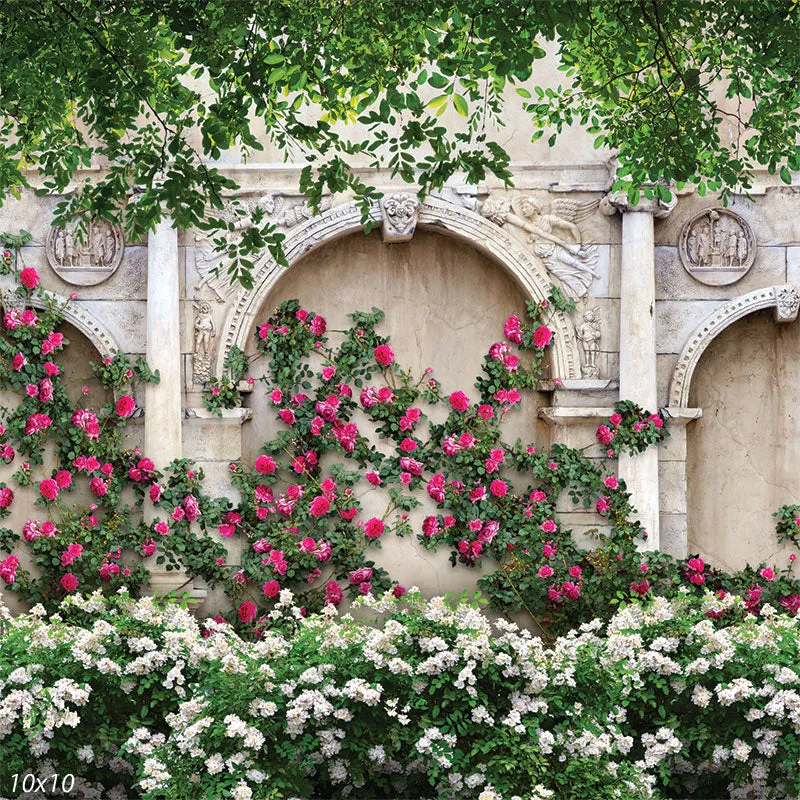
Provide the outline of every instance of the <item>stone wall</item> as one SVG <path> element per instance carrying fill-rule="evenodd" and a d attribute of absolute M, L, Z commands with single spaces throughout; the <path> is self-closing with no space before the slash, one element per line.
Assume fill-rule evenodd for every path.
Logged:
<path fill-rule="evenodd" d="M 176 356 L 181 380 L 166 381 L 136 399 L 145 409 L 145 428 L 162 433 L 167 415 L 180 408 L 178 435 L 155 436 L 157 464 L 178 451 L 201 462 L 216 491 L 234 496 L 228 478 L 228 462 L 241 457 L 249 463 L 271 429 L 264 398 L 255 392 L 221 420 L 210 417 L 201 404 L 203 378 L 219 374 L 225 354 L 234 343 L 252 352 L 254 326 L 282 299 L 296 297 L 340 327 L 351 309 L 382 307 L 400 360 L 417 370 L 430 365 L 449 389 L 470 387 L 487 347 L 501 336 L 503 318 L 523 311 L 525 299 L 543 300 L 553 282 L 577 299 L 575 314 L 554 313 L 549 321 L 558 336 L 551 358 L 554 383 L 545 384 L 508 436 L 585 446 L 594 443 L 594 430 L 620 396 L 667 410 L 673 434 L 659 453 L 623 461 L 618 468 L 627 479 L 653 544 L 676 554 L 698 552 L 730 567 L 766 557 L 780 561 L 770 514 L 781 504 L 796 501 L 795 399 L 799 390 L 796 284 L 800 283 L 800 195 L 761 176 L 751 200 L 737 195 L 726 208 L 716 199 L 681 193 L 673 207 L 646 201 L 632 209 L 623 198 L 606 196 L 612 175 L 602 159 L 565 165 L 551 160 L 514 164 L 517 188 L 451 186 L 420 204 L 404 187 L 377 182 L 394 204 L 376 203 L 371 214 L 379 229 L 364 237 L 360 213 L 346 195 L 328 198 L 315 217 L 296 190 L 299 172 L 293 165 L 225 166 L 243 185 L 241 199 L 252 207 L 267 201 L 276 224 L 285 232 L 290 270 L 279 269 L 266 253 L 257 260 L 253 290 L 232 287 L 211 272 L 218 261 L 199 231 L 172 231 L 168 223 L 144 242 L 126 243 L 117 266 L 113 231 L 95 253 L 65 258 L 48 226 L 56 199 L 27 195 L 0 208 L 0 230 L 30 229 L 35 238 L 23 253 L 27 264 L 38 267 L 44 287 L 65 296 L 76 290 L 71 322 L 86 338 L 76 357 L 88 362 L 91 349 Z M 408 551 L 409 542 L 388 545 L 382 554 L 398 578 L 434 591 L 465 586 L 468 579 L 439 560 Z M 153 319 L 177 307 L 178 323 L 172 332 L 147 333 L 148 305 Z M 602 522 L 593 512 L 571 512 L 565 517 L 579 536 Z M 109 272 L 95 285 L 79 285 L 85 271 Z M 195 329 L 212 331 L 203 343 Z M 178 274 L 174 287 L 163 277 Z"/>

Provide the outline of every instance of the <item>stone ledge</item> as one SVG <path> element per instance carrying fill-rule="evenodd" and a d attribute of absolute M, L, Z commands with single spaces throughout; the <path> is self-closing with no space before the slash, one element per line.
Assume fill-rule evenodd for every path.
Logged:
<path fill-rule="evenodd" d="M 582 425 L 596 423 L 600 420 L 607 419 L 615 412 L 613 406 L 591 407 L 565 407 L 548 407 L 540 409 L 538 416 L 549 425 Z"/>
<path fill-rule="evenodd" d="M 235 420 L 242 423 L 252 418 L 252 409 L 239 407 L 231 409 L 221 409 L 221 417 L 216 413 L 204 408 L 187 408 L 183 409 L 183 415 L 184 419 L 200 419 L 210 421 L 217 421 L 221 423 Z"/>
<path fill-rule="evenodd" d="M 662 409 L 662 414 L 671 424 L 680 425 L 685 425 L 692 421 L 701 418 L 703 413 L 702 408 L 683 407 L 673 406 L 667 406 Z"/>

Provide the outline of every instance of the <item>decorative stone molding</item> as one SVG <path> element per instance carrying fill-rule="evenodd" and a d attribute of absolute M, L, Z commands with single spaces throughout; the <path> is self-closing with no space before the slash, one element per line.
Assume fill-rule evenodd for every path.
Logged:
<path fill-rule="evenodd" d="M 429 198 L 420 205 L 418 223 L 420 228 L 451 236 L 467 243 L 494 259 L 514 277 L 528 299 L 540 302 L 549 296 L 551 280 L 539 259 L 523 243 L 477 213 L 435 198 Z M 230 301 L 221 331 L 220 344 L 216 357 L 216 374 L 221 374 L 226 356 L 234 345 L 244 349 L 264 299 L 286 269 L 277 265 L 266 252 L 256 263 L 253 273 L 254 286 L 250 291 L 239 289 Z M 284 251 L 289 265 L 295 265 L 309 252 L 327 243 L 363 229 L 362 211 L 354 202 L 348 202 L 310 219 L 289 232 L 284 243 Z M 546 322 L 556 333 L 551 362 L 553 375 L 563 380 L 581 378 L 581 364 L 573 325 L 564 313 L 552 310 Z M 374 203 L 368 218 L 373 222 L 382 222 L 380 206 Z"/>
<path fill-rule="evenodd" d="M 99 284 L 114 274 L 121 262 L 124 250 L 124 239 L 121 227 L 104 220 L 93 220 L 88 223 L 82 243 L 78 243 L 76 233 L 77 222 L 68 223 L 65 228 L 53 226 L 49 230 L 45 245 L 45 250 L 50 266 L 65 282 L 80 286 L 89 286 Z"/>
<path fill-rule="evenodd" d="M 594 214 L 598 209 L 599 201 L 580 202 L 562 198 L 554 200 L 546 212 L 536 199 L 530 196 L 524 196 L 511 199 L 502 195 L 492 195 L 480 206 L 480 214 L 501 227 L 507 224 L 524 233 L 535 256 L 541 260 L 547 270 L 560 284 L 566 296 L 572 298 L 587 297 L 592 280 L 600 276 L 596 271 L 599 252 L 596 246 L 584 246 L 581 233 L 576 223 Z"/>
<path fill-rule="evenodd" d="M 384 197 L 379 200 L 379 204 L 382 215 L 382 233 L 384 241 L 390 243 L 397 243 L 409 241 L 413 237 L 418 221 L 420 202 L 416 196 L 405 192 L 397 192 Z"/>
<path fill-rule="evenodd" d="M 225 232 L 219 231 L 212 233 L 198 231 L 196 241 L 196 265 L 201 277 L 194 296 L 198 297 L 202 289 L 207 288 L 217 303 L 224 303 L 235 291 L 224 268 L 218 271 L 224 256 L 217 251 L 214 239 L 220 237 L 225 239 L 229 245 L 238 243 L 245 230 L 257 224 L 255 219 L 271 221 L 277 229 L 291 229 L 313 218 L 314 213 L 307 198 L 301 194 L 263 193 L 247 196 L 237 196 L 221 211 L 213 211 L 232 225 L 231 230 Z M 320 212 L 326 211 L 332 207 L 332 198 L 326 195 L 321 198 Z"/>
<path fill-rule="evenodd" d="M 784 323 L 792 322 L 797 318 L 800 307 L 800 295 L 796 287 L 789 285 L 779 285 L 755 291 L 735 298 L 713 311 L 698 327 L 687 341 L 678 359 L 672 378 L 669 395 L 669 407 L 689 407 L 689 393 L 693 373 L 704 351 L 717 336 L 736 321 L 756 311 L 768 308 L 775 308 L 775 322 Z"/>
<path fill-rule="evenodd" d="M 599 211 L 607 216 L 612 216 L 616 213 L 649 213 L 658 218 L 666 218 L 674 208 L 677 202 L 674 192 L 672 198 L 668 203 L 659 199 L 642 197 L 636 205 L 630 204 L 626 192 L 614 192 L 606 195 L 599 203 Z"/>
<path fill-rule="evenodd" d="M 732 284 L 744 277 L 752 265 L 756 254 L 756 242 L 751 228 L 743 218 L 727 208 L 710 208 L 697 213 L 684 224 L 679 238 L 678 251 L 680 259 L 685 269 L 695 280 L 706 285 L 717 286 Z"/>

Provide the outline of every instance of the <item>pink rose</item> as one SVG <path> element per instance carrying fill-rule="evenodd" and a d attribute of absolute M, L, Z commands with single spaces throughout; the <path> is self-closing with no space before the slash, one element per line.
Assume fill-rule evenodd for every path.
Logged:
<path fill-rule="evenodd" d="M 67 592 L 74 592 L 78 585 L 78 580 L 76 576 L 71 573 L 66 573 L 61 577 L 60 582 L 62 588 Z"/>
<path fill-rule="evenodd" d="M 131 416 L 135 408 L 135 403 L 132 397 L 123 394 L 117 401 L 116 406 L 116 412 L 119 417 L 124 418 Z"/>
<path fill-rule="evenodd" d="M 271 580 L 265 582 L 262 588 L 263 593 L 265 597 L 269 598 L 273 598 L 279 595 L 281 588 L 279 582 L 276 580 Z"/>
<path fill-rule="evenodd" d="M 543 532 L 548 533 L 554 533 L 556 530 L 556 524 L 552 519 L 548 519 L 541 523 L 540 528 Z"/>
<path fill-rule="evenodd" d="M 496 479 L 491 482 L 489 489 L 494 496 L 498 498 L 502 498 L 506 496 L 508 490 L 508 486 L 506 482 L 500 479 Z"/>
<path fill-rule="evenodd" d="M 55 480 L 49 478 L 40 482 L 39 489 L 42 496 L 45 500 L 51 501 L 55 500 L 59 493 L 59 486 Z"/>
<path fill-rule="evenodd" d="M 147 539 L 142 545 L 142 552 L 144 557 L 148 557 L 153 555 L 156 552 L 157 546 L 153 539 Z"/>
<path fill-rule="evenodd" d="M 331 507 L 331 504 L 328 498 L 324 494 L 316 497 L 311 501 L 309 509 L 311 516 L 318 517 L 328 513 Z"/>
<path fill-rule="evenodd" d="M 294 412 L 290 409 L 282 409 L 279 413 L 280 419 L 286 424 L 290 426 L 295 423 L 296 419 Z"/>
<path fill-rule="evenodd" d="M 254 466 L 257 473 L 264 474 L 270 474 L 276 472 L 276 463 L 272 457 L 264 455 L 257 457 Z"/>
<path fill-rule="evenodd" d="M 619 488 L 619 482 L 615 476 L 607 476 L 603 482 L 605 487 L 612 490 L 615 490 Z"/>
<path fill-rule="evenodd" d="M 30 290 L 34 289 L 38 286 L 40 279 L 36 269 L 28 267 L 20 271 L 20 280 L 23 285 Z"/>
<path fill-rule="evenodd" d="M 768 581 L 773 581 L 776 577 L 774 570 L 770 567 L 766 567 L 761 570 L 759 574 L 763 578 Z"/>
<path fill-rule="evenodd" d="M 14 499 L 14 493 L 12 489 L 8 487 L 2 487 L 0 490 L 0 509 L 6 509 L 10 507 Z"/>
<path fill-rule="evenodd" d="M 541 578 L 546 578 L 550 577 L 554 574 L 554 570 L 548 565 L 544 565 L 538 570 L 537 575 Z"/>
<path fill-rule="evenodd" d="M 608 496 L 604 496 L 597 500 L 596 509 L 598 513 L 602 514 L 606 512 L 610 509 L 609 500 Z"/>
<path fill-rule="evenodd" d="M 553 333 L 547 326 L 538 326 L 534 332 L 533 340 L 536 347 L 543 348 L 549 345 L 551 341 Z"/>
<path fill-rule="evenodd" d="M 457 411 L 464 412 L 469 408 L 470 402 L 468 398 L 464 392 L 459 391 L 451 393 L 449 401 L 452 408 Z"/>
<path fill-rule="evenodd" d="M 59 488 L 68 488 L 72 483 L 72 477 L 69 471 L 63 470 L 59 470 L 54 477 L 55 480 Z"/>
<path fill-rule="evenodd" d="M 395 355 L 388 345 L 380 345 L 374 349 L 374 357 L 379 364 L 385 367 L 390 365 L 393 363 Z"/>
<path fill-rule="evenodd" d="M 237 613 L 242 623 L 247 624 L 253 621 L 257 614 L 257 605 L 251 601 L 244 601 L 239 605 Z"/>
<path fill-rule="evenodd" d="M 402 585 L 396 584 L 392 589 L 392 593 L 395 598 L 400 598 L 406 593 L 406 589 Z"/>
<path fill-rule="evenodd" d="M 337 606 L 343 601 L 343 593 L 339 584 L 335 580 L 331 580 L 326 583 L 325 592 L 325 605 L 330 604 Z"/>
<path fill-rule="evenodd" d="M 364 533 L 367 538 L 375 539 L 380 537 L 384 531 L 385 527 L 383 522 L 380 519 L 372 517 L 364 524 Z"/>

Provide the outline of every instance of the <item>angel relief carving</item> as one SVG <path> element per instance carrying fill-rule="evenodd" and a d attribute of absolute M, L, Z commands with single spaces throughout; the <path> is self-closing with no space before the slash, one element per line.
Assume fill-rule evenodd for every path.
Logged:
<path fill-rule="evenodd" d="M 507 223 L 527 233 L 527 240 L 532 246 L 533 252 L 544 264 L 549 273 L 561 282 L 565 295 L 574 298 L 586 297 L 593 278 L 600 277 L 596 270 L 599 254 L 597 247 L 583 244 L 582 235 L 576 223 L 596 213 L 600 201 L 580 202 L 561 198 L 553 201 L 548 212 L 544 212 L 540 203 L 530 196 L 519 197 L 512 200 L 491 195 L 481 206 L 480 213 L 496 224 L 502 226 Z"/>
<path fill-rule="evenodd" d="M 315 216 L 313 210 L 305 197 L 274 194 L 268 194 L 257 198 L 241 199 L 236 206 L 232 203 L 222 210 L 215 209 L 212 213 L 230 223 L 232 229 L 222 233 L 216 232 L 209 234 L 198 232 L 196 242 L 196 266 L 201 278 L 196 288 L 197 293 L 206 286 L 218 302 L 225 302 L 235 289 L 230 283 L 224 268 L 224 253 L 218 252 L 213 240 L 221 236 L 230 244 L 237 244 L 244 231 L 256 224 L 256 216 L 262 221 L 270 221 L 278 228 L 289 229 Z M 321 212 L 332 207 L 331 197 L 323 197 L 319 207 Z"/>

